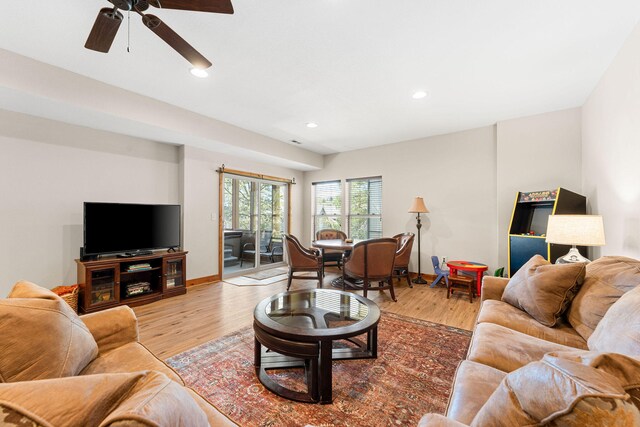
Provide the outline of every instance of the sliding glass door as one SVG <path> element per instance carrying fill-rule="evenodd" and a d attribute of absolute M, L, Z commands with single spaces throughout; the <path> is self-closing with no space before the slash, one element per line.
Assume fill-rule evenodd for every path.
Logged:
<path fill-rule="evenodd" d="M 257 178 L 238 176 L 225 173 L 222 186 L 223 250 L 223 277 L 227 277 L 250 272 L 263 268 L 268 268 L 283 263 L 283 242 L 282 234 L 287 232 L 288 216 L 287 183 L 271 181 Z"/>

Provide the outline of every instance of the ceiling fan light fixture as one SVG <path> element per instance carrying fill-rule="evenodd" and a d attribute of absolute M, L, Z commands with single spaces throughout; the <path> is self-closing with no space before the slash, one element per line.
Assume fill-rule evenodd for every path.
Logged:
<path fill-rule="evenodd" d="M 199 78 L 204 78 L 208 77 L 209 74 L 208 73 L 205 69 L 197 68 L 194 67 L 190 69 L 190 73 L 195 76 Z"/>
<path fill-rule="evenodd" d="M 413 99 L 422 99 L 428 96 L 428 93 L 425 91 L 416 91 L 412 96 Z"/>

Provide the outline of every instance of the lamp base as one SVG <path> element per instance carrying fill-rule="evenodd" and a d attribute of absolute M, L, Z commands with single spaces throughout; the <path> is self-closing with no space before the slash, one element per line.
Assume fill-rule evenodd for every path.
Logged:
<path fill-rule="evenodd" d="M 564 264 L 580 262 L 590 262 L 590 260 L 580 254 L 578 250 L 574 244 L 567 254 L 563 256 L 558 258 L 555 263 L 558 264 Z"/>
<path fill-rule="evenodd" d="M 428 282 L 422 278 L 421 274 L 420 274 L 414 279 L 410 281 L 414 284 L 428 284 Z"/>

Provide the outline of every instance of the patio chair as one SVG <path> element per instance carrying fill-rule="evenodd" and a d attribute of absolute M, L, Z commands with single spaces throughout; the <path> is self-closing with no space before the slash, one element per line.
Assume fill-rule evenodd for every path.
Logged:
<path fill-rule="evenodd" d="M 256 249 L 254 242 L 243 243 L 240 254 L 240 266 L 241 268 L 246 255 L 249 259 L 255 259 Z M 272 237 L 272 231 L 266 230 L 261 233 L 260 240 L 260 244 L 259 248 L 261 254 L 265 254 L 269 252 L 269 249 L 271 245 Z"/>

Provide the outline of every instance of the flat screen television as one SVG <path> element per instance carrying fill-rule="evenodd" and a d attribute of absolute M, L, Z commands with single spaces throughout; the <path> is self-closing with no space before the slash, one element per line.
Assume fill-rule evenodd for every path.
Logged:
<path fill-rule="evenodd" d="M 85 202 L 84 207 L 84 222 L 83 257 L 89 257 L 105 254 L 123 253 L 134 255 L 154 249 L 171 248 L 176 248 L 180 246 L 180 227 L 181 209 L 180 205 Z"/>

